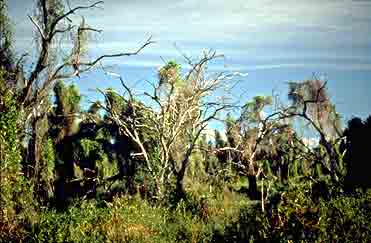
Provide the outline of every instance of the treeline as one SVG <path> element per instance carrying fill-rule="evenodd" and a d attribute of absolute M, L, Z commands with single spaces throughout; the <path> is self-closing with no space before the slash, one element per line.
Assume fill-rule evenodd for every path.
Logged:
<path fill-rule="evenodd" d="M 76 86 L 64 84 L 63 80 L 74 77 L 97 67 L 103 59 L 136 55 L 153 42 L 149 38 L 137 51 L 103 55 L 92 59 L 87 55 L 89 35 L 99 31 L 86 24 L 84 17 L 79 24 L 70 19 L 81 10 L 99 7 L 103 2 L 72 8 L 54 0 L 37 0 L 34 15 L 29 18 L 35 26 L 38 49 L 36 63 L 28 65 L 26 55 L 15 56 L 10 20 L 7 15 L 6 1 L 0 2 L 0 145 L 1 197 L 0 240 L 4 242 L 14 241 L 41 242 L 130 242 L 244 242 L 248 241 L 277 242 L 368 242 L 371 238 L 370 222 L 371 195 L 367 190 L 371 185 L 368 169 L 369 160 L 367 139 L 371 136 L 371 117 L 364 121 L 358 118 L 351 119 L 345 128 L 341 125 L 341 118 L 327 93 L 325 81 L 317 79 L 288 83 L 288 102 L 282 102 L 276 97 L 257 96 L 243 105 L 235 101 L 231 91 L 238 77 L 238 73 L 207 73 L 207 65 L 221 56 L 211 51 L 205 52 L 197 61 L 185 56 L 186 63 L 190 68 L 184 73 L 176 62 L 170 61 L 158 71 L 158 81 L 146 83 L 146 92 L 140 94 L 129 86 L 119 75 L 103 70 L 121 83 L 124 93 L 113 89 L 97 90 L 104 100 L 91 103 L 89 108 L 80 106 L 82 98 Z M 299 123 L 316 135 L 314 145 L 296 131 Z M 224 129 L 211 131 L 209 127 L 214 122 L 222 122 Z M 70 50 L 65 50 L 59 43 L 66 40 L 75 43 Z"/>

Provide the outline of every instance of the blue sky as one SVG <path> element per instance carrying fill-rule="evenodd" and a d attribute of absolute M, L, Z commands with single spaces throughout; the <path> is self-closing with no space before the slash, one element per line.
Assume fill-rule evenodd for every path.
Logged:
<path fill-rule="evenodd" d="M 136 84 L 137 89 L 145 89 L 143 79 L 156 79 L 156 69 L 164 63 L 160 57 L 166 60 L 175 59 L 183 62 L 179 52 L 174 46 L 174 42 L 187 55 L 197 57 L 203 49 L 211 48 L 225 55 L 224 66 L 217 65 L 211 66 L 211 70 L 238 71 L 250 73 L 235 89 L 235 95 L 247 100 L 256 95 L 270 95 L 273 89 L 284 97 L 287 89 L 286 81 L 311 79 L 313 73 L 327 78 L 329 91 L 338 110 L 346 120 L 354 116 L 367 117 L 371 112 L 371 0 L 313 0 L 309 1 L 289 0 L 282 1 L 262 0 L 205 0 L 201 1 L 195 0 L 134 0 L 106 0 L 102 8 L 83 12 L 88 24 L 104 30 L 103 34 L 94 37 L 90 47 L 90 55 L 94 56 L 104 53 L 113 53 L 125 50 L 133 50 L 151 34 L 156 43 L 148 47 L 137 57 L 109 59 L 104 64 L 113 66 L 113 70 L 122 74 L 132 86 Z M 32 0 L 9 0 L 9 7 L 16 29 L 17 50 L 33 52 L 30 44 L 33 28 L 26 15 L 32 13 Z M 97 71 L 82 76 L 81 80 L 76 80 L 84 95 L 91 99 L 96 95 L 89 90 L 98 87 L 119 87 L 118 82 Z M 72 5 L 90 3 L 91 1 L 71 1 Z"/>

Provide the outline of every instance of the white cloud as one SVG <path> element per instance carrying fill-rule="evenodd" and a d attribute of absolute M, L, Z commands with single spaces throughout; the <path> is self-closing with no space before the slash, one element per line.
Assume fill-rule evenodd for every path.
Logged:
<path fill-rule="evenodd" d="M 184 46 L 184 50 L 192 50 L 191 56 L 197 55 L 199 50 L 194 44 L 208 48 L 220 49 L 228 56 L 247 59 L 250 57 L 254 60 L 266 60 L 283 57 L 290 57 L 293 61 L 279 60 L 247 66 L 236 70 L 253 70 L 304 67 L 311 67 L 316 68 L 320 66 L 333 69 L 362 70 L 370 70 L 370 64 L 364 61 L 366 56 L 370 62 L 369 53 L 354 53 L 357 48 L 361 49 L 370 45 L 369 38 L 371 34 L 371 1 L 331 0 L 321 0 L 303 1 L 289 0 L 283 1 L 261 0 L 250 1 L 242 0 L 227 1 L 223 0 L 192 0 L 174 1 L 168 0 L 146 1 L 142 0 L 132 1 L 105 0 L 104 8 L 81 12 L 86 18 L 89 25 L 105 30 L 90 47 L 94 53 L 112 53 L 124 50 L 134 50 L 150 33 L 157 43 L 145 49 L 143 53 L 154 55 L 176 56 L 180 54 L 172 47 L 172 43 L 177 42 Z M 11 13 L 16 21 L 16 38 L 22 46 L 28 47 L 33 27 L 27 17 L 31 10 L 29 5 L 20 0 L 11 0 L 10 5 Z M 323 64 L 317 64 L 319 59 L 330 58 L 337 59 L 345 56 L 358 60 L 362 59 L 362 63 L 340 64 L 335 61 Z M 144 61 L 138 61 L 134 65 L 155 66 L 162 63 L 152 59 Z M 296 60 L 301 54 L 318 58 L 312 62 Z M 71 5 L 83 5 L 93 1 L 72 0 Z M 282 50 L 281 54 L 277 56 L 277 50 Z"/>
<path fill-rule="evenodd" d="M 370 18 L 371 2 L 357 2 L 349 0 L 327 1 L 320 0 L 304 1 L 289 0 L 283 1 L 259 0 L 252 1 L 240 0 L 229 1 L 221 0 L 193 0 L 173 1 L 169 0 L 149 1 L 126 1 L 106 0 L 103 9 L 97 9 L 90 11 L 83 11 L 82 14 L 86 15 L 88 23 L 108 31 L 117 32 L 119 38 L 130 38 L 129 34 L 136 33 L 152 33 L 160 38 L 166 39 L 171 36 L 173 40 L 179 36 L 183 39 L 191 39 L 207 37 L 227 39 L 244 35 L 248 32 L 254 33 L 263 31 L 267 38 L 277 35 L 289 36 L 292 31 L 296 32 L 302 29 L 309 29 L 329 32 L 353 31 L 357 28 L 370 32 L 369 25 Z M 27 27 L 31 26 L 26 15 L 30 13 L 29 5 L 20 0 L 10 1 L 12 15 L 18 15 L 17 24 L 27 23 Z M 74 0 L 71 5 L 83 5 L 92 1 Z M 287 32 L 276 33 L 282 30 Z"/>
<path fill-rule="evenodd" d="M 369 71 L 371 70 L 371 63 L 338 63 L 335 62 L 331 63 L 281 63 L 273 64 L 251 65 L 235 65 L 233 68 L 236 70 L 245 70 L 249 71 L 260 70 L 276 69 L 291 68 L 295 68 L 302 67 L 316 69 L 322 68 L 328 70 L 343 70 L 352 71 L 356 70 Z"/>
<path fill-rule="evenodd" d="M 230 71 L 237 70 L 246 70 L 250 72 L 260 70 L 278 69 L 291 68 L 310 68 L 314 70 L 325 69 L 325 70 L 360 71 L 371 71 L 371 63 L 358 64 L 356 63 L 345 64 L 341 63 L 327 63 L 323 64 L 317 63 L 283 63 L 281 64 L 273 64 L 251 65 L 233 65 L 229 68 L 219 65 L 215 65 L 209 68 L 209 71 L 215 71 L 215 72 L 223 70 L 223 71 L 230 70 Z M 137 59 L 124 59 L 116 58 L 114 59 L 106 59 L 104 62 L 105 65 L 133 66 L 136 67 L 160 67 L 163 65 L 163 61 L 159 58 L 146 59 L 146 58 L 141 60 Z M 226 75 L 226 79 L 234 79 L 240 76 L 238 75 L 227 77 Z M 248 75 L 241 76 L 244 77 Z M 225 78 L 223 75 L 222 78 Z"/>
<path fill-rule="evenodd" d="M 265 0 L 253 1 L 237 0 L 230 2 L 222 0 L 204 1 L 193 0 L 181 1 L 164 0 L 160 1 L 122 1 L 106 0 L 104 9 L 89 14 L 88 19 L 89 23 L 110 32 L 114 32 L 124 40 L 134 33 L 152 33 L 157 38 L 163 40 L 194 40 L 207 38 L 209 40 L 217 39 L 232 40 L 243 37 L 245 41 L 255 43 L 281 40 L 284 42 L 293 37 L 298 37 L 297 33 L 301 31 L 307 31 L 333 35 L 339 32 L 353 31 L 357 28 L 363 31 L 359 32 L 371 31 L 367 27 L 370 20 L 369 13 L 371 9 L 371 4 L 353 2 L 349 0 L 337 1 L 321 1 L 317 0 L 307 1 L 275 1 Z M 316 37 L 309 41 L 319 41 Z M 322 42 L 328 41 L 328 38 L 321 41 Z"/>
<path fill-rule="evenodd" d="M 302 139 L 303 143 L 309 147 L 312 148 L 316 147 L 319 143 L 318 139 L 315 138 L 305 137 L 303 138 Z"/>

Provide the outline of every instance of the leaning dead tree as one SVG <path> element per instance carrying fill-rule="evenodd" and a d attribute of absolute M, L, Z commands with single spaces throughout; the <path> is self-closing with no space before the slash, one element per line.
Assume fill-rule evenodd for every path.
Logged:
<path fill-rule="evenodd" d="M 253 199 L 257 199 L 259 195 L 257 184 L 257 179 L 264 174 L 264 170 L 256 163 L 262 153 L 270 152 L 274 154 L 279 144 L 275 144 L 275 139 L 285 135 L 287 142 L 287 146 L 296 150 L 300 149 L 303 153 L 308 155 L 310 161 L 315 160 L 315 163 L 319 163 L 323 170 L 330 174 L 333 181 L 337 182 L 342 173 L 338 165 L 341 163 L 341 155 L 337 150 L 337 146 L 342 137 L 339 118 L 334 106 L 331 102 L 326 91 L 326 83 L 317 79 L 309 81 L 290 83 L 289 90 L 289 99 L 293 102 L 287 106 L 277 102 L 274 112 L 263 117 L 262 112 L 265 106 L 269 106 L 273 103 L 269 97 L 255 97 L 252 102 L 248 102 L 243 108 L 240 118 L 228 126 L 227 130 L 230 146 L 217 149 L 216 153 L 227 153 L 232 163 L 236 165 L 249 180 L 249 185 L 248 194 Z M 303 120 L 318 136 L 320 141 L 319 146 L 324 149 L 325 156 L 321 157 L 305 145 L 303 141 L 295 135 L 292 125 L 297 120 Z"/>
<path fill-rule="evenodd" d="M 51 0 L 37 0 L 36 16 L 29 16 L 29 18 L 37 30 L 37 39 L 39 51 L 35 66 L 33 68 L 28 78 L 23 78 L 24 85 L 19 100 L 27 115 L 48 95 L 56 80 L 64 79 L 73 77 L 90 70 L 100 61 L 106 58 L 129 56 L 138 54 L 144 48 L 153 42 L 149 39 L 134 52 L 124 52 L 112 54 L 106 54 L 92 59 L 87 56 L 88 50 L 88 36 L 93 32 L 102 32 L 87 25 L 84 19 L 78 24 L 74 23 L 71 19 L 81 11 L 93 9 L 102 5 L 103 1 L 96 2 L 90 5 L 82 6 L 78 6 L 65 10 L 66 7 L 61 4 Z M 73 43 L 73 47 L 68 50 L 62 50 L 58 43 L 62 42 L 66 37 L 68 41 Z"/>
<path fill-rule="evenodd" d="M 40 129 L 40 123 L 46 119 L 46 113 L 51 109 L 48 101 L 50 93 L 55 85 L 56 81 L 69 78 L 78 77 L 82 73 L 86 72 L 92 69 L 101 61 L 107 58 L 115 58 L 136 55 L 152 42 L 150 37 L 141 46 L 134 51 L 130 52 L 123 51 L 119 53 L 106 54 L 92 58 L 88 56 L 89 51 L 88 47 L 89 35 L 102 32 L 90 26 L 86 23 L 84 17 L 80 22 L 76 22 L 77 18 L 81 12 L 98 8 L 103 5 L 103 1 L 98 1 L 88 5 L 80 5 L 72 7 L 59 1 L 51 0 L 37 0 L 34 15 L 28 16 L 30 21 L 35 28 L 35 36 L 36 50 L 35 59 L 30 66 L 24 67 L 25 59 L 26 55 L 23 55 L 13 66 L 14 78 L 7 80 L 7 86 L 12 89 L 17 99 L 16 103 L 17 107 L 21 114 L 20 118 L 18 122 L 19 129 L 26 138 L 21 138 L 28 142 L 27 154 L 26 158 L 28 166 L 32 170 L 39 167 L 42 140 L 47 130 L 48 129 Z"/>
<path fill-rule="evenodd" d="M 303 121 L 319 136 L 319 146 L 325 150 L 326 157 L 318 160 L 322 167 L 329 172 L 331 177 L 334 182 L 337 182 L 342 173 L 338 167 L 339 163 L 341 163 L 341 155 L 337 150 L 337 146 L 343 137 L 340 122 L 340 117 L 330 99 L 325 88 L 327 83 L 318 79 L 301 82 L 289 82 L 289 98 L 291 101 L 291 105 L 279 107 L 277 111 L 266 117 L 263 123 L 263 129 L 268 122 L 273 121 L 283 121 L 289 119 L 298 119 Z"/>
<path fill-rule="evenodd" d="M 331 102 L 326 89 L 327 82 L 324 82 L 318 79 L 315 79 L 299 83 L 289 83 L 290 87 L 289 98 L 292 102 L 292 106 L 283 112 L 283 117 L 288 116 L 293 116 L 302 119 L 307 122 L 309 126 L 311 126 L 320 138 L 319 145 L 325 149 L 329 162 L 329 167 L 326 167 L 330 172 L 331 177 L 334 182 L 338 181 L 341 174 L 337 165 L 341 162 L 341 156 L 336 147 L 341 139 L 343 138 L 339 114 L 336 112 L 335 107 Z"/>
<path fill-rule="evenodd" d="M 224 97 L 216 95 L 216 91 L 226 87 L 226 79 L 231 79 L 234 75 L 219 73 L 213 76 L 205 75 L 205 69 L 208 63 L 218 57 L 215 52 L 208 51 L 199 61 L 194 63 L 187 59 L 191 70 L 183 77 L 180 73 L 180 66 L 174 62 L 170 62 L 159 70 L 159 83 L 151 84 L 152 92 L 144 92 L 145 96 L 150 98 L 151 102 L 146 105 L 138 101 L 138 96 L 133 95 L 133 91 L 126 85 L 120 76 L 121 82 L 126 91 L 127 95 L 121 97 L 130 108 L 130 115 L 117 113 L 109 104 L 104 107 L 112 120 L 120 126 L 122 134 L 132 139 L 138 146 L 141 152 L 134 155 L 142 157 L 149 172 L 155 180 L 158 197 L 162 197 L 167 183 L 173 177 L 176 182 L 176 189 L 180 198 L 184 193 L 184 177 L 193 151 L 200 136 L 212 120 L 217 119 L 220 113 L 232 107 L 232 103 Z M 151 137 L 155 142 L 151 154 L 146 146 L 143 134 L 147 134 L 145 138 Z M 107 101 L 107 93 L 103 93 Z"/>
<path fill-rule="evenodd" d="M 272 119 L 272 116 L 263 117 L 263 110 L 268 106 L 272 106 L 272 101 L 271 97 L 255 96 L 251 102 L 247 102 L 242 108 L 241 115 L 237 120 L 227 122 L 227 134 L 229 146 L 216 149 L 216 153 L 220 155 L 228 155 L 223 157 L 228 159 L 238 169 L 239 173 L 247 177 L 249 183 L 249 187 L 247 192 L 250 198 L 254 200 L 258 199 L 259 195 L 257 183 L 258 178 L 262 178 L 266 176 L 264 170 L 258 165 L 257 161 L 268 158 L 269 156 L 274 157 L 280 145 L 279 142 L 284 135 L 290 144 L 294 133 L 288 121 L 277 119 Z"/>

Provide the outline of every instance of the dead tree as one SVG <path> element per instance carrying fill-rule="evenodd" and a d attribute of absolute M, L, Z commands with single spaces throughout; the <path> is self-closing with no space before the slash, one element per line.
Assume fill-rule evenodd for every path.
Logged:
<path fill-rule="evenodd" d="M 247 191 L 248 196 L 253 200 L 257 200 L 260 196 L 258 190 L 257 179 L 266 177 L 264 170 L 258 166 L 257 161 L 262 159 L 266 159 L 276 153 L 277 148 L 279 145 L 275 143 L 275 138 L 284 134 L 291 136 L 291 130 L 288 122 L 275 118 L 276 114 L 269 115 L 265 117 L 262 116 L 263 108 L 272 104 L 271 98 L 267 97 L 257 96 L 250 102 L 243 106 L 241 116 L 233 124 L 229 124 L 228 131 L 230 143 L 231 146 L 217 149 L 218 152 L 225 152 L 234 156 L 229 156 L 229 160 L 236 167 L 240 174 L 246 176 L 249 182 L 249 187 Z"/>
<path fill-rule="evenodd" d="M 292 106 L 282 111 L 281 118 L 294 117 L 302 119 L 308 123 L 317 133 L 319 137 L 319 145 L 325 149 L 329 162 L 329 167 L 326 167 L 330 173 L 331 178 L 333 182 L 338 182 L 340 176 L 342 176 L 337 165 L 341 162 L 341 156 L 336 149 L 336 147 L 343 137 L 340 125 L 340 118 L 329 98 L 326 91 L 326 86 L 327 82 L 324 82 L 318 79 L 315 79 L 299 83 L 290 83 L 290 88 L 289 97 L 293 102 Z"/>
<path fill-rule="evenodd" d="M 176 63 L 169 63 L 160 70 L 159 84 L 150 84 L 153 89 L 153 94 L 143 93 L 153 101 L 147 105 L 137 101 L 138 97 L 134 95 L 131 89 L 123 82 L 122 78 L 117 75 L 120 79 L 123 86 L 127 92 L 127 96 L 122 96 L 122 99 L 132 106 L 132 115 L 128 117 L 122 116 L 109 107 L 104 107 L 112 119 L 119 125 L 122 133 L 132 139 L 138 146 L 141 152 L 135 155 L 142 157 L 146 164 L 147 169 L 156 183 L 156 193 L 159 198 L 163 197 L 170 177 L 175 176 L 176 184 L 176 192 L 179 197 L 184 197 L 184 179 L 191 155 L 200 136 L 210 122 L 218 117 L 221 112 L 233 106 L 222 97 L 217 97 L 214 92 L 224 87 L 226 78 L 232 78 L 234 74 L 227 74 L 219 73 L 212 77 L 206 77 L 204 71 L 207 63 L 218 57 L 215 52 L 208 51 L 198 62 L 194 63 L 187 58 L 188 63 L 191 67 L 190 71 L 182 78 L 180 74 Z M 143 132 L 150 135 L 156 142 L 156 152 L 150 153 L 141 135 Z"/>
<path fill-rule="evenodd" d="M 30 130 L 30 137 L 29 141 L 36 145 L 41 142 L 31 140 L 38 138 L 36 129 L 34 129 L 44 116 L 47 111 L 43 105 L 48 97 L 57 80 L 72 78 L 90 70 L 97 64 L 104 59 L 109 58 L 129 56 L 137 54 L 152 42 L 150 38 L 134 52 L 124 52 L 113 54 L 107 54 L 93 58 L 88 58 L 87 54 L 88 34 L 95 32 L 101 32 L 101 30 L 94 29 L 86 24 L 84 19 L 78 24 L 71 18 L 84 10 L 89 10 L 97 8 L 103 4 L 102 0 L 89 5 L 83 5 L 70 8 L 56 1 L 46 0 L 38 0 L 36 3 L 36 14 L 33 16 L 28 16 L 36 30 L 36 41 L 38 49 L 35 65 L 31 66 L 31 71 L 20 80 L 16 90 L 17 96 L 17 105 L 22 114 L 22 118 L 19 122 L 20 130 L 24 131 L 29 128 Z M 32 167 L 37 168 L 40 149 L 33 146 L 29 146 L 28 153 L 30 158 L 34 158 Z M 74 44 L 71 49 L 62 48 L 59 44 L 65 42 L 66 39 Z"/>

